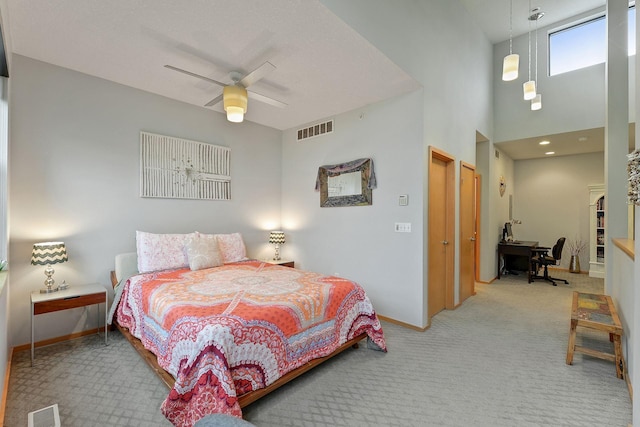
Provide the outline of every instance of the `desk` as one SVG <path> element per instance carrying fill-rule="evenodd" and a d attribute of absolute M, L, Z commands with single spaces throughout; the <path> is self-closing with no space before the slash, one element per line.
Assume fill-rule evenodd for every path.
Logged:
<path fill-rule="evenodd" d="M 532 248 L 537 247 L 538 243 L 537 241 L 519 241 L 518 243 L 510 242 L 501 242 L 498 246 L 498 280 L 501 276 L 500 259 L 506 255 L 518 256 L 527 258 L 528 271 L 528 282 L 531 283 L 532 281 L 531 261 L 532 257 Z M 506 266 L 506 259 L 505 264 Z"/>

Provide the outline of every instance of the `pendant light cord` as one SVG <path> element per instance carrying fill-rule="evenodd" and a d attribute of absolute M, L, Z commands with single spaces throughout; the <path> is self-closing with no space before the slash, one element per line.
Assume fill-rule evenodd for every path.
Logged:
<path fill-rule="evenodd" d="M 512 23 L 513 9 L 513 0 L 510 0 L 510 52 L 510 56 L 513 52 L 512 47 L 512 43 L 513 35 L 512 37 L 513 29 Z"/>
<path fill-rule="evenodd" d="M 529 28 L 528 35 L 528 81 L 531 81 L 531 21 L 532 20 L 528 19 L 528 24 Z M 531 0 L 529 0 L 529 13 L 531 10 Z"/>
<path fill-rule="evenodd" d="M 536 17 L 535 32 L 535 79 L 537 87 L 537 91 L 539 91 L 538 72 L 538 21 L 539 17 Z"/>

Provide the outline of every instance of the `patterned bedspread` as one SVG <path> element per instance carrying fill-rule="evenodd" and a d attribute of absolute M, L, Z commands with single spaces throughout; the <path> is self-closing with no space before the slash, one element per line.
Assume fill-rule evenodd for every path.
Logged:
<path fill-rule="evenodd" d="M 157 356 L 159 365 L 176 378 L 175 386 L 161 406 L 164 414 L 175 426 L 189 426 L 208 413 L 225 413 L 242 416 L 237 397 L 247 392 L 266 387 L 288 372 L 313 359 L 326 356 L 350 339 L 365 332 L 376 345 L 386 351 L 386 346 L 380 323 L 363 289 L 356 283 L 343 279 L 255 261 L 246 261 L 198 271 L 183 269 L 137 275 L 126 281 L 117 310 L 117 320 Z"/>

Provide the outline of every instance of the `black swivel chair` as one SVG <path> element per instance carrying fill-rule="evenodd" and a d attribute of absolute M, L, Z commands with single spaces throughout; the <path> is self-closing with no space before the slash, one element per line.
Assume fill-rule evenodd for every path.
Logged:
<path fill-rule="evenodd" d="M 553 248 L 543 247 L 536 247 L 532 249 L 533 252 L 532 261 L 535 273 L 532 277 L 532 279 L 542 279 L 551 282 L 553 286 L 557 286 L 556 281 L 561 281 L 568 285 L 568 281 L 564 279 L 549 277 L 548 270 L 548 265 L 557 265 L 557 263 L 561 258 L 563 248 L 566 238 L 560 237 Z M 544 270 L 543 276 L 538 275 L 538 269 L 542 267 Z M 547 253 L 551 250 L 551 256 Z"/>

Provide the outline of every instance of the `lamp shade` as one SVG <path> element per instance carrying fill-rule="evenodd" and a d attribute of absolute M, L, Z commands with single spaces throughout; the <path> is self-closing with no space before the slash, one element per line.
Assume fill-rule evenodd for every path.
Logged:
<path fill-rule="evenodd" d="M 227 114 L 227 120 L 233 122 L 238 123 L 243 121 L 243 117 L 247 110 L 247 93 L 246 89 L 240 86 L 233 85 L 231 86 L 225 86 L 223 90 L 223 99 L 224 109 Z"/>
<path fill-rule="evenodd" d="M 525 100 L 530 100 L 536 97 L 536 82 L 533 80 L 529 80 L 523 84 L 524 101 Z"/>
<path fill-rule="evenodd" d="M 285 235 L 283 231 L 272 231 L 271 233 L 270 231 L 269 243 L 276 244 L 284 244 L 285 242 Z"/>
<path fill-rule="evenodd" d="M 46 242 L 42 243 L 38 243 L 34 244 L 32 252 L 31 261 L 31 265 L 48 265 L 62 263 L 68 261 L 68 257 L 65 245 L 63 242 Z"/>
<path fill-rule="evenodd" d="M 519 54 L 511 54 L 506 56 L 505 57 L 503 63 L 503 68 L 502 81 L 512 81 L 518 78 L 519 62 Z"/>
<path fill-rule="evenodd" d="M 531 110 L 534 111 L 540 110 L 542 107 L 542 103 L 541 94 L 538 93 L 531 101 Z"/>

